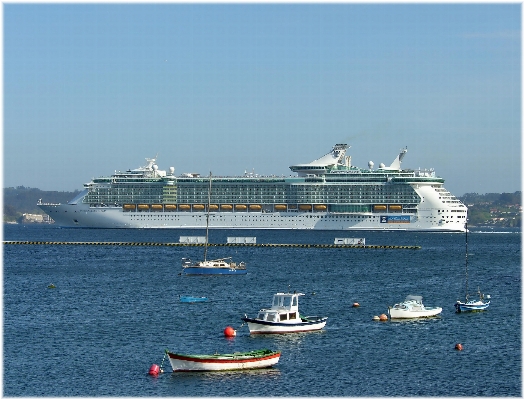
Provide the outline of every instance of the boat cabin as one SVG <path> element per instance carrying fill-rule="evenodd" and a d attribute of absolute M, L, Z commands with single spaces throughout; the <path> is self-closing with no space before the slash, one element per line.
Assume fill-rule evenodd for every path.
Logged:
<path fill-rule="evenodd" d="M 259 320 L 271 322 L 292 323 L 300 322 L 300 316 L 298 308 L 298 297 L 305 294 L 301 293 L 278 293 L 273 296 L 272 305 L 270 309 L 261 309 L 258 314 L 257 319 Z"/>

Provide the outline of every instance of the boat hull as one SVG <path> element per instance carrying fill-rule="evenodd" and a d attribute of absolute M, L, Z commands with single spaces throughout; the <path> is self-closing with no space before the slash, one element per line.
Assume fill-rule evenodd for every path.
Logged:
<path fill-rule="evenodd" d="M 292 333 L 316 331 L 321 330 L 326 325 L 327 317 L 323 317 L 310 321 L 305 321 L 294 323 L 271 322 L 250 318 L 241 318 L 247 324 L 251 334 L 279 334 Z"/>
<path fill-rule="evenodd" d="M 392 308 L 389 310 L 390 318 L 393 319 L 410 319 L 430 317 L 436 316 L 442 312 L 442 308 L 440 307 L 430 308 L 428 307 L 423 310 L 396 309 Z"/>
<path fill-rule="evenodd" d="M 271 367 L 278 363 L 281 352 L 265 350 L 263 351 L 256 351 L 245 353 L 225 355 L 187 355 L 167 352 L 168 356 L 173 372 L 200 372 L 223 371 L 242 370 L 266 368 Z"/>
<path fill-rule="evenodd" d="M 196 297 L 184 296 L 180 296 L 180 302 L 189 303 L 201 302 L 205 302 L 209 300 L 208 299 L 207 297 Z"/>
<path fill-rule="evenodd" d="M 274 229 L 321 230 L 404 231 L 465 232 L 464 223 L 457 221 L 441 224 L 433 222 L 436 214 L 434 210 L 429 211 L 421 211 L 417 214 L 406 215 L 407 219 L 397 222 L 393 219 L 396 215 L 380 214 L 380 218 L 374 213 L 345 213 L 315 212 L 313 217 L 305 218 L 303 212 L 210 212 L 209 229 Z M 70 228 L 156 228 L 179 229 L 206 229 L 206 214 L 180 211 L 172 212 L 127 212 L 118 207 L 91 207 L 87 204 L 81 203 L 74 204 L 39 204 L 38 206 L 53 219 L 58 226 Z"/>
<path fill-rule="evenodd" d="M 459 301 L 454 305 L 457 313 L 468 312 L 473 312 L 486 310 L 489 306 L 490 302 L 485 303 L 481 301 L 471 301 L 464 303 L 463 303 Z"/>
<path fill-rule="evenodd" d="M 186 267 L 182 270 L 182 274 L 189 275 L 243 275 L 247 274 L 247 269 L 223 268 L 201 267 Z"/>

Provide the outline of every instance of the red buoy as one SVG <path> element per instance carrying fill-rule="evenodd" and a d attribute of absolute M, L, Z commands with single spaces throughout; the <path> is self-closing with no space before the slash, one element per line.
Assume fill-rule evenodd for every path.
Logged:
<path fill-rule="evenodd" d="M 460 351 L 464 349 L 463 348 L 462 344 L 458 343 L 455 345 L 455 349 Z"/>
<path fill-rule="evenodd" d="M 160 367 L 158 365 L 154 364 L 150 367 L 149 371 L 149 375 L 156 376 L 158 375 L 160 371 Z"/>
<path fill-rule="evenodd" d="M 236 336 L 236 332 L 232 327 L 228 326 L 224 329 L 224 335 L 227 337 L 232 337 Z"/>

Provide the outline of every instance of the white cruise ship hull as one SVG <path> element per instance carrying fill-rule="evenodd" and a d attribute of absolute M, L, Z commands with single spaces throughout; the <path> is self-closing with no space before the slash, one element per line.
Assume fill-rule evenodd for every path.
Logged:
<path fill-rule="evenodd" d="M 464 222 L 455 221 L 441 222 L 439 218 L 427 211 L 427 216 L 414 214 L 409 215 L 387 214 L 336 214 L 325 212 L 306 213 L 294 212 L 255 213 L 211 212 L 209 216 L 209 229 L 279 229 L 320 230 L 365 230 L 426 231 L 455 232 L 464 231 Z M 206 229 L 206 214 L 202 212 L 125 212 L 119 207 L 90 207 L 85 204 L 76 204 L 39 205 L 59 226 L 75 228 L 160 228 L 183 229 Z"/>

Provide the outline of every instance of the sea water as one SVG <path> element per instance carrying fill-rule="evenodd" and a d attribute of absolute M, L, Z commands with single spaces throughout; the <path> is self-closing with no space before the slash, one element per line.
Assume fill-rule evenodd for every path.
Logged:
<path fill-rule="evenodd" d="M 203 258 L 203 247 L 85 245 L 3 244 L 4 309 L 3 322 L 3 396 L 521 396 L 521 240 L 520 231 L 472 231 L 468 236 L 469 292 L 479 289 L 492 296 L 488 311 L 456 315 L 453 304 L 465 295 L 465 233 L 211 230 L 210 243 L 225 243 L 231 236 L 255 236 L 258 243 L 332 244 L 335 238 L 365 238 L 367 245 L 421 246 L 417 249 L 308 248 L 304 247 L 209 247 L 208 258 L 232 257 L 248 264 L 247 276 L 181 276 L 181 257 L 199 260 Z M 86 242 L 138 242 L 177 243 L 180 236 L 203 236 L 203 230 L 151 230 L 61 229 L 54 226 L 5 225 L 3 241 Z M 300 310 L 303 315 L 328 316 L 324 331 L 282 335 L 251 335 L 240 319 L 246 314 L 254 317 L 259 309 L 270 306 L 274 292 L 301 291 Z M 271 369 L 243 372 L 173 373 L 164 354 L 165 349 L 188 354 L 229 353 L 264 348 L 282 351 L 279 363 Z M 373 316 L 387 313 L 387 308 L 402 300 L 409 294 L 422 295 L 425 306 L 440 306 L 444 309 L 439 317 L 414 321 L 373 322 Z M 209 302 L 191 304 L 179 302 L 179 295 L 206 296 Z M 165 372 L 154 378 L 147 373 L 152 364 L 161 365 Z M 226 338 L 222 333 L 227 325 L 237 330 L 236 338 Z M 454 350 L 457 343 L 463 344 L 463 351 Z"/>

